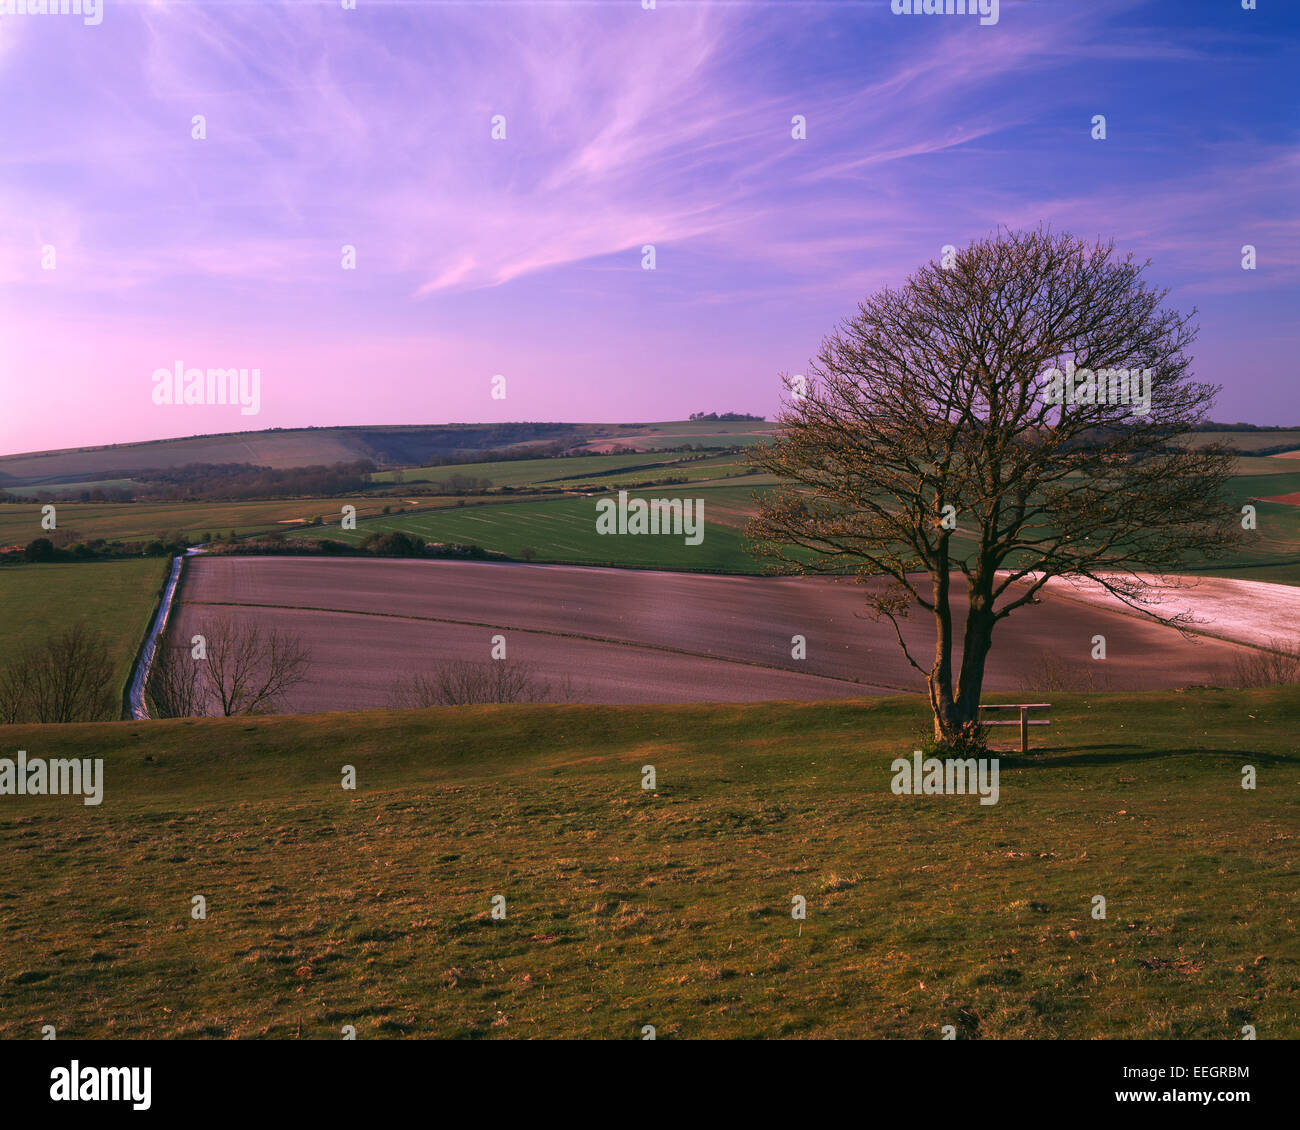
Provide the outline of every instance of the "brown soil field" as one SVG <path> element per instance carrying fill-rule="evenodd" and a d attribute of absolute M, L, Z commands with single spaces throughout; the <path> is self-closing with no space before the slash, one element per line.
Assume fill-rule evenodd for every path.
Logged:
<path fill-rule="evenodd" d="M 505 634 L 509 658 L 527 661 L 552 684 L 568 683 L 570 701 L 621 704 L 703 701 L 813 700 L 921 690 L 924 682 L 905 660 L 887 620 L 877 623 L 862 615 L 862 591 L 856 584 L 821 578 L 734 577 L 559 566 L 409 560 L 200 557 L 189 559 L 174 623 L 186 641 L 211 617 L 245 618 L 297 632 L 313 650 L 312 676 L 287 696 L 282 708 L 294 712 L 387 707 L 394 681 L 452 659 L 488 660 L 494 634 Z M 1182 634 L 1132 616 L 1051 595 L 1000 622 L 984 687 L 990 691 L 1017 692 L 1048 668 L 1080 681 L 1073 689 L 1157 689 L 1212 682 L 1239 650 L 1236 644 Z M 922 665 L 934 646 L 930 620 L 916 617 L 903 625 L 904 636 Z M 800 634 L 807 640 L 807 659 L 791 659 L 791 639 Z M 1106 636 L 1107 660 L 1091 660 L 1092 637 Z"/>

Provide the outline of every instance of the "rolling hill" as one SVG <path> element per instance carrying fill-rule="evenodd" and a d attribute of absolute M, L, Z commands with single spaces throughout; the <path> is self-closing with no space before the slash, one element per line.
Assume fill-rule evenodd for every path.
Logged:
<path fill-rule="evenodd" d="M 118 480 L 139 471 L 204 463 L 249 463 L 279 469 L 368 459 L 381 467 L 414 467 L 433 459 L 520 448 L 550 446 L 597 451 L 614 447 L 629 447 L 647 451 L 688 445 L 723 447 L 753 441 L 756 432 L 772 427 L 764 421 L 696 421 L 655 423 L 553 423 L 537 422 L 296 428 L 238 432 L 0 456 L 0 489 L 63 483 L 89 483 Z"/>

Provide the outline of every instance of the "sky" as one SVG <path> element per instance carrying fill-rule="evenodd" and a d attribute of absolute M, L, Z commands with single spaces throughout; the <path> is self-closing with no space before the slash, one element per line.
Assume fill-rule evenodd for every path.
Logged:
<path fill-rule="evenodd" d="M 697 411 L 776 413 L 783 372 L 801 372 L 823 338 L 870 293 L 997 227 L 1053 226 L 1152 261 L 1147 275 L 1178 309 L 1199 309 L 1195 377 L 1223 385 L 1214 419 L 1300 426 L 1300 50 L 1300 3 L 1266 0 L 1248 11 L 1236 0 L 1001 0 L 995 24 L 970 15 L 895 15 L 890 0 L 660 1 L 355 1 L 103 3 L 98 24 L 74 14 L 0 13 L 0 453 L 273 427 L 512 420 L 635 421 L 679 419 Z M 176 366 L 258 369 L 260 406 L 156 404 L 153 373 Z M 1244 245 L 1256 247 L 1256 269 L 1241 268 Z"/>

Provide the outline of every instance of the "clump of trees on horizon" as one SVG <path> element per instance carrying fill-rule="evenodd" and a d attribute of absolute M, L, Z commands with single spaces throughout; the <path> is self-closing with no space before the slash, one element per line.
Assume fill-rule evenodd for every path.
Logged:
<path fill-rule="evenodd" d="M 371 460 L 354 461 L 286 468 L 275 468 L 244 463 L 224 464 L 191 463 L 182 466 L 136 473 L 132 477 L 141 483 L 135 495 L 141 501 L 218 500 L 293 497 L 306 495 L 329 496 L 360 492 L 368 487 L 368 476 L 377 468 Z"/>

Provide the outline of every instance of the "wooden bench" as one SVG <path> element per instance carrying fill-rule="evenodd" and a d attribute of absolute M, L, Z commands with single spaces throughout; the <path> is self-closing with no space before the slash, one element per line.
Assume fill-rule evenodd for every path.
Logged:
<path fill-rule="evenodd" d="M 1029 750 L 1029 726 L 1034 725 L 1046 726 L 1051 724 L 1049 719 L 1031 719 L 1028 712 L 1035 709 L 1049 709 L 1051 704 L 1041 703 L 1026 703 L 1022 704 L 980 704 L 980 711 L 993 710 L 1019 710 L 1019 720 L 995 721 L 980 722 L 984 726 L 1020 726 L 1021 754 L 1027 754 Z"/>

